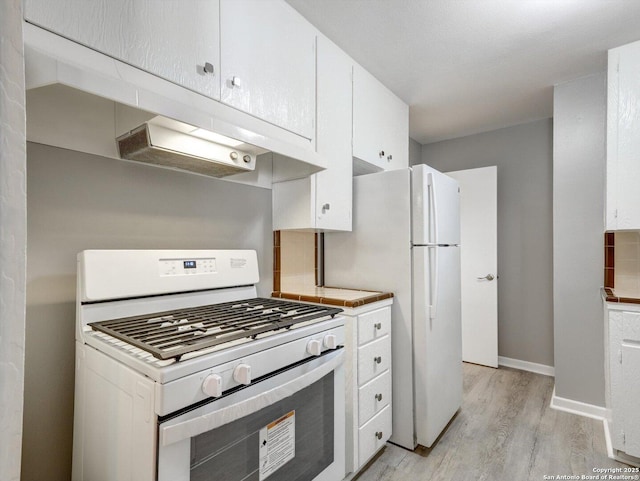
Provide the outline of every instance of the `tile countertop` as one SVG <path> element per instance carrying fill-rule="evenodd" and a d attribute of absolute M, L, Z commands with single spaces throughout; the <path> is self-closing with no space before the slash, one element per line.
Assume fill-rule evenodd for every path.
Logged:
<path fill-rule="evenodd" d="M 617 291 L 608 287 L 602 287 L 603 297 L 606 302 L 640 304 L 640 293 L 634 292 L 636 293 Z"/>
<path fill-rule="evenodd" d="M 393 293 L 329 287 L 314 287 L 316 288 L 301 289 L 296 292 L 284 292 L 278 291 L 272 292 L 272 297 L 293 300 L 352 308 L 394 297 Z"/>

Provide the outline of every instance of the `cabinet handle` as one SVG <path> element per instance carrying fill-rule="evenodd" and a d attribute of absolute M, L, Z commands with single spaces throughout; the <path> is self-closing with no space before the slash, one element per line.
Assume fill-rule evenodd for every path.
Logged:
<path fill-rule="evenodd" d="M 378 364 L 380 364 L 382 359 L 381 358 L 380 356 L 376 356 L 378 357 L 374 357 L 374 361 Z"/>
<path fill-rule="evenodd" d="M 205 62 L 203 69 L 205 73 L 212 74 L 214 74 L 214 68 L 213 64 L 209 63 L 210 62 Z"/>
<path fill-rule="evenodd" d="M 234 87 L 241 88 L 242 86 L 242 81 L 239 77 L 233 76 L 231 80 L 231 86 Z"/>
<path fill-rule="evenodd" d="M 382 400 L 382 395 L 383 394 L 379 393 L 375 395 L 375 398 L 378 402 Z"/>
<path fill-rule="evenodd" d="M 381 150 L 379 153 L 379 157 L 382 158 L 385 156 L 384 150 Z"/>
<path fill-rule="evenodd" d="M 382 326 L 381 323 L 377 323 L 373 325 L 375 326 L 376 330 L 380 330 Z"/>
<path fill-rule="evenodd" d="M 375 435 L 378 440 L 382 439 L 383 433 L 381 431 L 377 431 L 375 434 Z"/>

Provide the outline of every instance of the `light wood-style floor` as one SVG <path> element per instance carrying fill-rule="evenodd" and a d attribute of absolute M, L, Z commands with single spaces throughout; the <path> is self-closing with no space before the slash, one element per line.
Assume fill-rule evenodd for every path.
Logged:
<path fill-rule="evenodd" d="M 431 450 L 420 447 L 413 452 L 388 443 L 382 452 L 358 477 L 358 481 L 480 481 L 541 481 L 546 476 L 571 475 L 594 475 L 593 468 L 626 466 L 607 457 L 605 440 L 602 422 L 549 408 L 553 387 L 553 378 L 528 372 L 505 368 L 494 369 L 465 363 L 464 370 L 464 393 L 463 406 Z"/>

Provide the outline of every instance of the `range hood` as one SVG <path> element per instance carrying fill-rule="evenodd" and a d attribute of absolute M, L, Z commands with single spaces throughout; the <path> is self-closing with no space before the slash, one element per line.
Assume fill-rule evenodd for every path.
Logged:
<path fill-rule="evenodd" d="M 123 159 L 188 171 L 213 177 L 221 177 L 255 170 L 256 155 L 248 151 L 238 149 L 243 143 L 194 126 L 163 117 L 157 116 L 134 129 L 116 138 L 119 155 Z"/>

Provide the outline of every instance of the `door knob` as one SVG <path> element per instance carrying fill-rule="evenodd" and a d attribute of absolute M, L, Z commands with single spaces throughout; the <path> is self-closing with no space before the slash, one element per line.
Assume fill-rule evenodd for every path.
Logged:
<path fill-rule="evenodd" d="M 485 276 L 481 277 L 477 277 L 478 280 L 484 280 L 491 281 L 495 278 L 493 274 L 490 273 Z"/>

